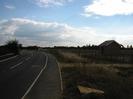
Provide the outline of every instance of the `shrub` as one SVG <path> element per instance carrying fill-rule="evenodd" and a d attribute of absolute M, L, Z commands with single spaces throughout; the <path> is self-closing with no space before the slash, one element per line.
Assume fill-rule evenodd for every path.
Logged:
<path fill-rule="evenodd" d="M 6 46 L 9 51 L 15 54 L 19 54 L 19 45 L 17 40 L 10 40 L 8 41 L 7 41 L 5 46 Z"/>

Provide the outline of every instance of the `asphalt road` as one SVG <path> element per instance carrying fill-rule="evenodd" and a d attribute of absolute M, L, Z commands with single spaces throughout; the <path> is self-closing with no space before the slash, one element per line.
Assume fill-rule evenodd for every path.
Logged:
<path fill-rule="evenodd" d="M 11 59 L 0 62 L 0 99 L 59 99 L 61 94 L 61 85 L 60 74 L 59 70 L 58 65 L 55 58 L 51 55 L 45 53 L 41 51 L 22 51 L 20 55 L 15 56 L 12 58 Z"/>

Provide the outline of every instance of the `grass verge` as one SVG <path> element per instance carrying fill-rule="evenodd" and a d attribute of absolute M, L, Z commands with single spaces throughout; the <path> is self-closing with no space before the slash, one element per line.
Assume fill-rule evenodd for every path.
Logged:
<path fill-rule="evenodd" d="M 77 54 L 71 52 L 67 52 L 62 50 L 53 49 L 48 51 L 51 53 L 58 59 L 60 67 L 61 67 L 63 83 L 63 99 L 129 99 L 133 99 L 133 67 L 132 65 L 122 64 L 101 64 L 90 63 L 89 59 L 86 59 L 77 55 Z M 89 88 L 93 88 L 104 91 L 104 96 L 100 96 L 92 93 L 90 94 L 84 94 L 79 91 L 78 87 L 79 85 L 82 86 Z"/>

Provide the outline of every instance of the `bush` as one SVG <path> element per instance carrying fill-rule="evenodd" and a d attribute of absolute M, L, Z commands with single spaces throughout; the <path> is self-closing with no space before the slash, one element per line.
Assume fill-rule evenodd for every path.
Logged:
<path fill-rule="evenodd" d="M 7 41 L 6 45 L 5 45 L 9 51 L 10 52 L 15 54 L 19 54 L 19 45 L 17 40 L 11 40 Z"/>

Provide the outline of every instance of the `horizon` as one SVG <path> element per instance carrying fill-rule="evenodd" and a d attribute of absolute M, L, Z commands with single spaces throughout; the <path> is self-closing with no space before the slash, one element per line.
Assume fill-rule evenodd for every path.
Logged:
<path fill-rule="evenodd" d="M 42 46 L 46 47 L 51 46 L 80 46 L 92 44 L 97 45 L 107 40 L 114 40 L 121 44 L 125 46 L 133 44 L 133 8 L 133 0 L 83 0 L 85 1 L 77 0 L 24 0 L 20 1 L 16 0 L 1 0 L 0 3 L 0 45 L 5 44 L 6 40 L 16 39 L 25 46 L 32 45 Z"/>

